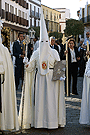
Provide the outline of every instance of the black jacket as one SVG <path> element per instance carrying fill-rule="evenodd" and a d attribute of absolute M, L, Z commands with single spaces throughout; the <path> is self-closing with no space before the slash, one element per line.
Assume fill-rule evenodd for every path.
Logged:
<path fill-rule="evenodd" d="M 13 56 L 15 56 L 16 57 L 15 64 L 16 65 L 22 64 L 23 62 L 23 58 L 19 57 L 20 54 L 23 55 L 23 45 L 22 48 L 18 41 L 15 41 L 13 45 Z"/>
<path fill-rule="evenodd" d="M 71 57 L 70 48 L 68 48 L 68 64 L 69 68 L 71 64 Z M 79 57 L 78 48 L 74 46 L 75 56 L 77 61 L 77 57 Z"/>
<path fill-rule="evenodd" d="M 54 44 L 54 49 L 58 51 L 59 54 L 59 47 L 58 46 Z M 52 48 L 51 44 L 50 47 Z"/>

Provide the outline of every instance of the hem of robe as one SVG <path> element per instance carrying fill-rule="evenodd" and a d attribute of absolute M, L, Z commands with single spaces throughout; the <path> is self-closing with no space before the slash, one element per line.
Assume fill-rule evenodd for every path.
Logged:
<path fill-rule="evenodd" d="M 1 127 L 0 125 L 0 130 L 4 130 L 2 131 L 9 130 L 7 131 L 11 130 L 14 131 L 12 130 L 19 131 L 19 128 L 17 127 L 9 127 L 5 128 L 7 127 Z"/>
<path fill-rule="evenodd" d="M 60 116 L 58 124 L 60 125 L 64 125 L 65 127 L 66 123 L 66 118 L 64 118 L 66 117 L 62 118 Z"/>
<path fill-rule="evenodd" d="M 85 124 L 90 125 L 90 122 L 88 121 L 89 122 L 79 121 L 80 124 Z"/>
<path fill-rule="evenodd" d="M 25 124 L 24 126 L 23 124 L 23 129 L 29 129 L 33 127 L 36 128 L 42 128 L 55 129 L 61 127 L 65 127 L 67 125 L 65 124 L 58 124 L 58 125 L 53 127 L 52 125 L 52 127 L 41 125 L 39 124 L 37 127 L 32 124 Z"/>
<path fill-rule="evenodd" d="M 42 122 L 44 121 L 38 121 L 40 122 L 35 122 L 35 126 L 33 127 L 38 128 L 50 128 L 48 129 L 58 128 L 58 122 L 44 122 L 46 121 Z"/>

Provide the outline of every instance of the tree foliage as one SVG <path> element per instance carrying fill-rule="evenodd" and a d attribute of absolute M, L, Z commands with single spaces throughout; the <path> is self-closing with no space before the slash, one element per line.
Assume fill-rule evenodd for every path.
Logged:
<path fill-rule="evenodd" d="M 81 36 L 84 32 L 84 25 L 82 21 L 77 20 L 73 19 L 70 19 L 66 21 L 66 29 L 64 31 L 66 36 L 70 36 L 71 35 L 75 36 L 81 34 Z"/>
<path fill-rule="evenodd" d="M 61 33 L 55 32 L 51 32 L 53 33 L 49 33 L 49 37 L 53 36 L 53 37 L 57 38 L 56 39 L 64 37 L 63 36 L 63 34 Z"/>

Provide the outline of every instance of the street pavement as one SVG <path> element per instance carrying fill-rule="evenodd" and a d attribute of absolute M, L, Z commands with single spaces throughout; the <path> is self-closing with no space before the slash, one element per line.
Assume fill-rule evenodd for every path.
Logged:
<path fill-rule="evenodd" d="M 79 124 L 80 111 L 81 107 L 82 92 L 83 88 L 83 77 L 78 77 L 78 82 L 77 87 L 78 91 L 78 95 L 72 95 L 71 93 L 70 97 L 65 96 L 66 110 L 66 126 L 63 128 L 53 129 L 49 130 L 51 129 L 37 129 L 33 128 L 26 130 L 22 130 L 22 133 L 21 131 L 17 132 L 3 132 L 3 134 L 7 134 L 12 135 L 16 134 L 23 135 L 90 135 L 90 126 L 88 125 L 83 125 Z M 21 91 L 20 89 L 17 93 L 17 106 L 19 112 L 20 99 L 21 95 Z"/>

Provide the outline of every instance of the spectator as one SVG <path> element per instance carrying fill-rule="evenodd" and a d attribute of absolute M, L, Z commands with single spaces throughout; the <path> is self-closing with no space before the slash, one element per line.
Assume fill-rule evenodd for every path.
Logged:
<path fill-rule="evenodd" d="M 77 90 L 77 78 L 78 66 L 78 62 L 76 61 L 80 60 L 79 53 L 78 54 L 78 49 L 75 45 L 75 41 L 72 37 L 70 40 L 69 38 L 68 45 L 68 76 L 69 90 L 69 94 L 70 96 L 70 92 L 71 78 L 72 75 L 72 94 L 78 95 Z"/>
<path fill-rule="evenodd" d="M 56 44 L 55 46 L 55 37 L 50 37 L 50 47 L 57 50 L 59 54 L 59 48 Z"/>
<path fill-rule="evenodd" d="M 15 76 L 16 90 L 18 89 L 19 81 L 21 78 L 23 84 L 24 71 L 24 67 L 23 60 L 25 53 L 25 49 L 24 51 L 25 47 L 23 44 L 23 38 L 24 40 L 23 35 L 23 34 L 21 31 L 18 35 L 18 40 L 14 42 L 13 47 L 13 54 L 15 57 Z"/>

